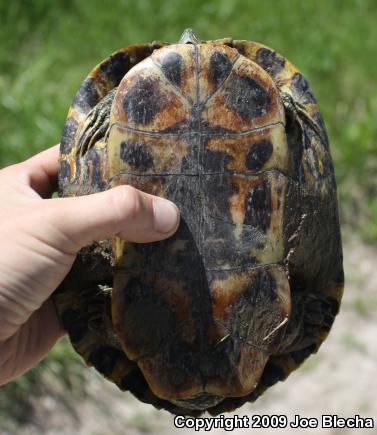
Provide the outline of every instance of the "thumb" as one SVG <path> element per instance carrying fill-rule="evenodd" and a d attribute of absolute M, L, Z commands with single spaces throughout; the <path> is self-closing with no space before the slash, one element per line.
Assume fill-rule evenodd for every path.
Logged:
<path fill-rule="evenodd" d="M 179 222 L 179 210 L 171 201 L 142 192 L 130 186 L 118 186 L 107 191 L 80 197 L 52 199 L 46 201 L 48 221 L 56 228 L 70 246 L 67 246 L 68 252 L 75 253 L 80 249 L 96 240 L 100 240 L 110 238 L 116 235 L 123 239 L 132 242 L 143 243 L 161 240 L 171 236 L 177 229 Z"/>

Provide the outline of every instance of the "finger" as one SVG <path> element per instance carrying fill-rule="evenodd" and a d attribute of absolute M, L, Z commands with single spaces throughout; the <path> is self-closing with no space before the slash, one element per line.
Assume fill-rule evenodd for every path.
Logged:
<path fill-rule="evenodd" d="M 20 170 L 26 172 L 28 183 L 33 190 L 40 196 L 44 198 L 49 198 L 57 189 L 58 168 L 59 150 L 59 144 L 52 147 L 30 158 L 19 165 Z"/>
<path fill-rule="evenodd" d="M 44 220 L 50 222 L 66 239 L 71 245 L 65 247 L 66 251 L 72 253 L 91 243 L 95 240 L 103 240 L 116 235 L 128 241 L 142 243 L 151 242 L 164 239 L 172 235 L 177 229 L 179 222 L 179 212 L 176 206 L 168 200 L 144 193 L 130 186 L 119 186 L 104 192 L 80 197 L 71 198 L 53 199 L 45 202 L 48 212 L 42 211 Z"/>
<path fill-rule="evenodd" d="M 2 352 L 0 356 L 0 386 L 21 375 L 38 363 L 47 353 L 57 340 L 66 334 L 58 320 L 55 307 L 51 299 L 48 299 L 39 309 L 32 314 L 25 324 L 22 325 L 16 334 L 6 340 L 2 345 Z"/>

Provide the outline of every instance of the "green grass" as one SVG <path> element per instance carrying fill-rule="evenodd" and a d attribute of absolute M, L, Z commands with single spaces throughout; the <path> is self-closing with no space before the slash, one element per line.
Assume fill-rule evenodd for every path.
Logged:
<path fill-rule="evenodd" d="M 259 41 L 275 48 L 300 68 L 308 79 L 318 99 L 328 128 L 338 184 L 341 216 L 344 227 L 358 232 L 371 242 L 377 240 L 377 52 L 377 2 L 373 0 L 257 0 L 222 0 L 214 1 L 192 0 L 111 0 L 54 0 L 0 0 L 0 167 L 19 161 L 59 141 L 67 110 L 78 87 L 91 68 L 112 52 L 126 45 L 155 40 L 177 41 L 184 28 L 193 27 L 202 39 L 213 39 L 228 36 Z M 63 378 L 72 357 L 69 346 L 63 343 L 57 348 L 62 354 L 52 353 L 44 364 L 2 391 L 2 397 L 16 398 L 40 384 L 45 367 L 60 367 Z"/>

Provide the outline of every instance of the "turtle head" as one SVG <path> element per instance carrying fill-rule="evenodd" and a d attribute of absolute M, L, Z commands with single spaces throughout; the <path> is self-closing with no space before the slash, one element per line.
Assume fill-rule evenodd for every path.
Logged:
<path fill-rule="evenodd" d="M 188 28 L 184 30 L 179 41 L 180 44 L 198 44 L 204 42 L 198 38 L 194 30 L 190 28 Z"/>

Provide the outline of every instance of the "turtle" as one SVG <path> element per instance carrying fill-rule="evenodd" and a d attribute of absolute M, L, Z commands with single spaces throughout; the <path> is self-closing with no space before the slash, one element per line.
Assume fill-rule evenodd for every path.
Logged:
<path fill-rule="evenodd" d="M 245 403 L 255 401 L 266 389 L 283 380 L 317 350 L 328 334 L 339 309 L 344 285 L 342 250 L 335 177 L 326 128 L 313 93 L 302 73 L 284 57 L 268 46 L 247 40 L 222 39 L 201 41 L 191 29 L 186 29 L 178 43 L 156 42 L 126 47 L 115 52 L 93 69 L 81 85 L 69 110 L 61 139 L 59 165 L 59 196 L 64 197 L 86 195 L 124 184 L 170 200 L 178 206 L 182 217 L 177 232 L 167 240 L 146 244 L 134 244 L 117 238 L 95 242 L 81 250 L 70 272 L 53 295 L 58 316 L 74 348 L 86 362 L 122 390 L 131 392 L 139 400 L 178 415 L 198 416 L 205 412 L 214 415 L 236 409 Z"/>

